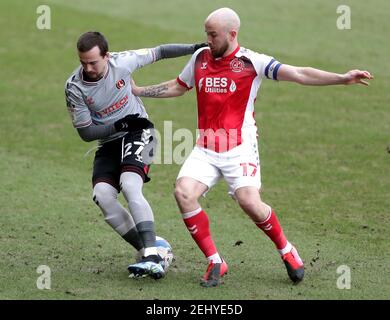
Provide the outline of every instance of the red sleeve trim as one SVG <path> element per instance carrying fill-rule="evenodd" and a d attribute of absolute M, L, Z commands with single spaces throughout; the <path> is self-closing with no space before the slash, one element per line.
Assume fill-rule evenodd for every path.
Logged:
<path fill-rule="evenodd" d="M 184 87 L 188 90 L 192 89 L 192 87 L 188 87 L 186 83 L 182 81 L 178 76 L 177 79 L 176 79 L 179 84 Z"/>

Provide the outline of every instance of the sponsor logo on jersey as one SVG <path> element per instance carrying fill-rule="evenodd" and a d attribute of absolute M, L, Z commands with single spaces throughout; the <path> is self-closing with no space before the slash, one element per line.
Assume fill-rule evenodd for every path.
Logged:
<path fill-rule="evenodd" d="M 200 93 L 203 85 L 204 78 L 201 78 L 199 81 L 198 85 L 199 91 Z"/>
<path fill-rule="evenodd" d="M 127 104 L 128 100 L 128 95 L 126 95 L 126 96 L 110 106 L 100 111 L 92 111 L 94 115 L 95 116 L 100 119 L 108 116 L 122 108 Z"/>
<path fill-rule="evenodd" d="M 229 79 L 225 77 L 204 77 L 199 80 L 198 85 L 198 89 L 200 93 L 204 85 L 204 91 L 207 93 L 222 93 L 222 94 L 230 92 L 235 92 L 237 88 L 235 82 L 231 79 L 230 86 L 228 85 Z"/>
<path fill-rule="evenodd" d="M 120 89 L 125 86 L 125 81 L 122 79 L 121 79 L 117 81 L 116 84 L 117 89 Z"/>
<path fill-rule="evenodd" d="M 207 68 L 207 62 L 202 62 L 202 67 L 199 69 L 203 69 L 203 70 Z"/>
<path fill-rule="evenodd" d="M 230 92 L 235 92 L 237 87 L 234 81 L 232 80 L 229 88 Z"/>
<path fill-rule="evenodd" d="M 240 71 L 244 70 L 245 66 L 244 62 L 240 59 L 236 58 L 230 62 L 230 67 L 233 72 L 242 72 Z"/>

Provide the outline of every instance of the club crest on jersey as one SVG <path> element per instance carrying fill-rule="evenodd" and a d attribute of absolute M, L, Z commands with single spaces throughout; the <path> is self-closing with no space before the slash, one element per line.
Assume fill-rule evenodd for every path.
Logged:
<path fill-rule="evenodd" d="M 121 79 L 117 81 L 116 84 L 117 89 L 120 89 L 125 86 L 125 81 L 122 79 Z"/>
<path fill-rule="evenodd" d="M 243 61 L 237 58 L 234 58 L 230 63 L 230 67 L 233 72 L 242 72 L 240 71 L 244 70 L 245 65 Z"/>
<path fill-rule="evenodd" d="M 88 106 L 90 106 L 94 104 L 94 101 L 92 97 L 87 97 L 85 101 Z"/>

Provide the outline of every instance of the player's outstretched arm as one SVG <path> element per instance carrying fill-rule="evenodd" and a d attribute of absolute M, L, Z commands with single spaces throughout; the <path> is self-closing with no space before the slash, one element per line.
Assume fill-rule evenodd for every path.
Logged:
<path fill-rule="evenodd" d="M 189 90 L 178 83 L 176 79 L 172 79 L 172 80 L 155 85 L 142 87 L 137 86 L 133 80 L 131 84 L 132 89 L 132 93 L 137 96 L 146 97 L 163 98 L 176 97 L 182 95 Z"/>
<path fill-rule="evenodd" d="M 153 49 L 155 51 L 156 57 L 156 61 L 162 59 L 179 57 L 182 56 L 192 54 L 199 49 L 203 47 L 207 46 L 207 43 L 201 43 L 197 44 L 168 44 L 160 45 L 158 46 Z"/>
<path fill-rule="evenodd" d="M 354 70 L 349 71 L 344 74 L 339 74 L 325 71 L 309 67 L 297 67 L 283 64 L 279 69 L 277 75 L 278 80 L 295 82 L 304 85 L 333 85 L 342 84 L 346 85 L 353 84 L 358 84 L 369 85 L 368 81 L 374 78 L 368 71 Z"/>

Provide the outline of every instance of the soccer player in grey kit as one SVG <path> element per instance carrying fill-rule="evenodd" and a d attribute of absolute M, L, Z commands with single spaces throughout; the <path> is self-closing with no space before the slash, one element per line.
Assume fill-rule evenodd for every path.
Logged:
<path fill-rule="evenodd" d="M 66 103 L 74 125 L 83 141 L 99 140 L 99 147 L 95 155 L 92 178 L 93 190 L 93 199 L 103 212 L 106 222 L 126 241 L 143 255 L 140 262 L 127 266 L 131 276 L 140 277 L 149 275 L 156 279 L 162 278 L 165 274 L 155 247 L 155 232 L 153 211 L 142 193 L 143 183 L 149 182 L 148 171 L 153 155 L 153 147 L 156 143 L 153 133 L 153 123 L 149 121 L 145 108 L 141 100 L 133 95 L 131 89 L 131 75 L 135 70 L 164 58 L 170 58 L 192 54 L 204 44 L 168 44 L 149 49 L 132 50 L 114 53 L 108 51 L 108 44 L 104 36 L 98 32 L 86 32 L 79 37 L 77 44 L 78 55 L 81 64 L 71 75 L 66 82 L 65 89 Z M 129 211 L 124 208 L 116 198 L 121 190 L 128 204 Z"/>

